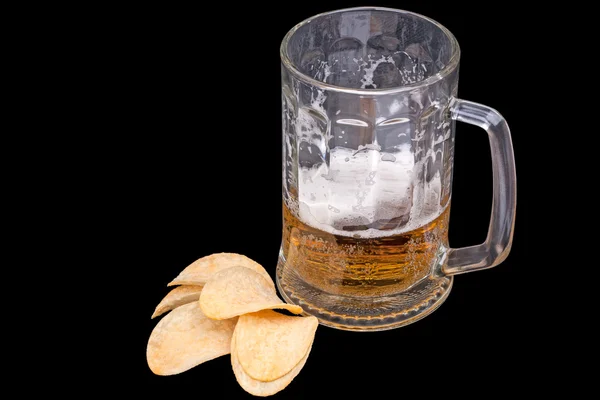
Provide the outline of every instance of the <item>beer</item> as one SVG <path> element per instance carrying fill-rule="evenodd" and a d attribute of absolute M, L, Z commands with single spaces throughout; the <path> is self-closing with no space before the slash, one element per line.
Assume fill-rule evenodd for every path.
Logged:
<path fill-rule="evenodd" d="M 284 202 L 283 207 L 284 227 L 282 245 L 282 254 L 285 260 L 285 268 L 280 279 L 289 280 L 299 279 L 318 290 L 329 294 L 371 298 L 394 294 L 408 289 L 430 274 L 442 246 L 447 246 L 447 233 L 449 214 L 449 206 L 445 207 L 438 215 L 416 227 L 407 224 L 410 230 L 385 229 L 385 224 L 377 230 L 370 229 L 367 236 L 363 227 L 356 227 L 343 232 L 337 231 L 333 233 L 318 229 L 302 221 Z"/>

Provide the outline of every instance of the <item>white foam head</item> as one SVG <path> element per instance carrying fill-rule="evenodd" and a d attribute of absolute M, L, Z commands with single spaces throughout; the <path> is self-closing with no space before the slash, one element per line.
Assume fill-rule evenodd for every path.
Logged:
<path fill-rule="evenodd" d="M 383 237 L 402 233 L 420 226 L 432 220 L 443 211 L 439 205 L 440 182 L 439 175 L 426 184 L 415 184 L 414 169 L 421 166 L 415 164 L 410 148 L 406 145 L 391 153 L 383 153 L 373 148 L 364 147 L 357 150 L 340 147 L 331 150 L 329 167 L 324 163 L 312 168 L 299 168 L 298 195 L 298 216 L 305 223 L 317 229 L 338 235 L 365 238 Z M 404 221 L 395 229 L 389 230 L 369 229 L 355 230 L 351 227 L 367 226 L 376 222 L 390 220 L 395 218 Z"/>

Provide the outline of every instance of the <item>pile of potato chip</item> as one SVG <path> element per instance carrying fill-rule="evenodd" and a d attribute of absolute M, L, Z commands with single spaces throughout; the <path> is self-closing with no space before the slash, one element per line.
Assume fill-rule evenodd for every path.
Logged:
<path fill-rule="evenodd" d="M 296 377 L 306 362 L 311 349 L 319 320 L 312 316 L 304 317 L 283 315 L 272 309 L 285 309 L 294 314 L 301 314 L 303 310 L 298 306 L 285 303 L 277 295 L 273 281 L 261 265 L 242 255 L 233 253 L 218 253 L 201 258 L 184 269 L 168 286 L 180 285 L 167 294 L 156 308 L 152 318 L 171 312 L 160 320 L 150 335 L 147 350 L 147 360 L 150 368 L 156 375 L 171 375 L 181 373 L 207 361 L 231 353 L 232 368 L 239 386 L 254 396 L 269 396 L 281 391 Z"/>

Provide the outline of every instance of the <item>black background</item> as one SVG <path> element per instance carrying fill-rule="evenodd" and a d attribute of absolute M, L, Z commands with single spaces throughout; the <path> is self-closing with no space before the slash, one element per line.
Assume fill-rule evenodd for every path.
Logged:
<path fill-rule="evenodd" d="M 236 383 L 227 355 L 176 376 L 154 376 L 147 366 L 145 354 L 148 337 L 158 321 L 149 319 L 156 305 L 169 290 L 166 286 L 182 269 L 201 256 L 219 252 L 239 252 L 262 264 L 274 279 L 281 236 L 281 118 L 279 45 L 286 32 L 297 23 L 317 13 L 353 6 L 372 5 L 358 2 L 293 2 L 243 4 L 217 3 L 213 9 L 185 9 L 145 6 L 122 15 L 128 27 L 115 50 L 114 65 L 122 82 L 119 104 L 112 112 L 127 115 L 126 134 L 113 142 L 120 161 L 124 162 L 111 202 L 118 204 L 123 216 L 116 231 L 119 273 L 136 283 L 119 343 L 126 343 L 123 377 L 132 393 L 143 390 L 153 397 L 182 395 L 203 398 L 251 398 Z M 531 212 L 537 189 L 530 155 L 535 151 L 527 114 L 531 109 L 522 71 L 535 57 L 523 38 L 536 34 L 535 21 L 521 9 L 500 5 L 484 6 L 476 11 L 461 3 L 404 2 L 377 2 L 381 6 L 405 9 L 427 15 L 453 31 L 461 46 L 459 97 L 491 106 L 502 113 L 511 128 L 517 167 L 518 188 L 517 215 L 513 246 L 509 257 L 497 268 L 457 276 L 450 296 L 438 310 L 420 322 L 395 330 L 370 333 L 354 333 L 319 327 L 309 360 L 297 378 L 275 398 L 345 397 L 350 396 L 377 398 L 415 393 L 426 398 L 446 394 L 477 395 L 535 388 L 530 373 L 544 364 L 546 355 L 539 352 L 536 313 L 542 293 L 532 289 L 533 227 Z M 452 248 L 482 243 L 487 232 L 492 194 L 490 151 L 486 133 L 478 128 L 457 123 L 450 241 Z"/>

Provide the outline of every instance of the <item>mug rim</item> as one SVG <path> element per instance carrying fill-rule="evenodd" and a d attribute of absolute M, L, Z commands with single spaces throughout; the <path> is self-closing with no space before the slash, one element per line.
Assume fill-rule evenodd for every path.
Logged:
<path fill-rule="evenodd" d="M 413 12 L 405 10 L 383 7 L 377 7 L 365 6 L 340 9 L 330 11 L 314 15 L 300 22 L 290 29 L 284 37 L 280 46 L 280 57 L 282 62 L 286 69 L 292 73 L 296 78 L 309 84 L 330 91 L 369 96 L 373 95 L 394 94 L 410 91 L 431 85 L 443 79 L 455 70 L 459 63 L 460 55 L 460 48 L 457 39 L 448 29 L 438 22 L 426 16 Z M 291 38 L 296 31 L 313 20 L 325 16 L 344 12 L 361 11 L 368 11 L 385 11 L 402 14 L 409 14 L 421 19 L 427 20 L 441 30 L 449 39 L 451 46 L 451 54 L 450 59 L 446 65 L 437 73 L 421 81 L 401 86 L 389 88 L 375 89 L 350 88 L 331 84 L 314 79 L 298 70 L 290 58 L 287 50 L 288 44 Z"/>

